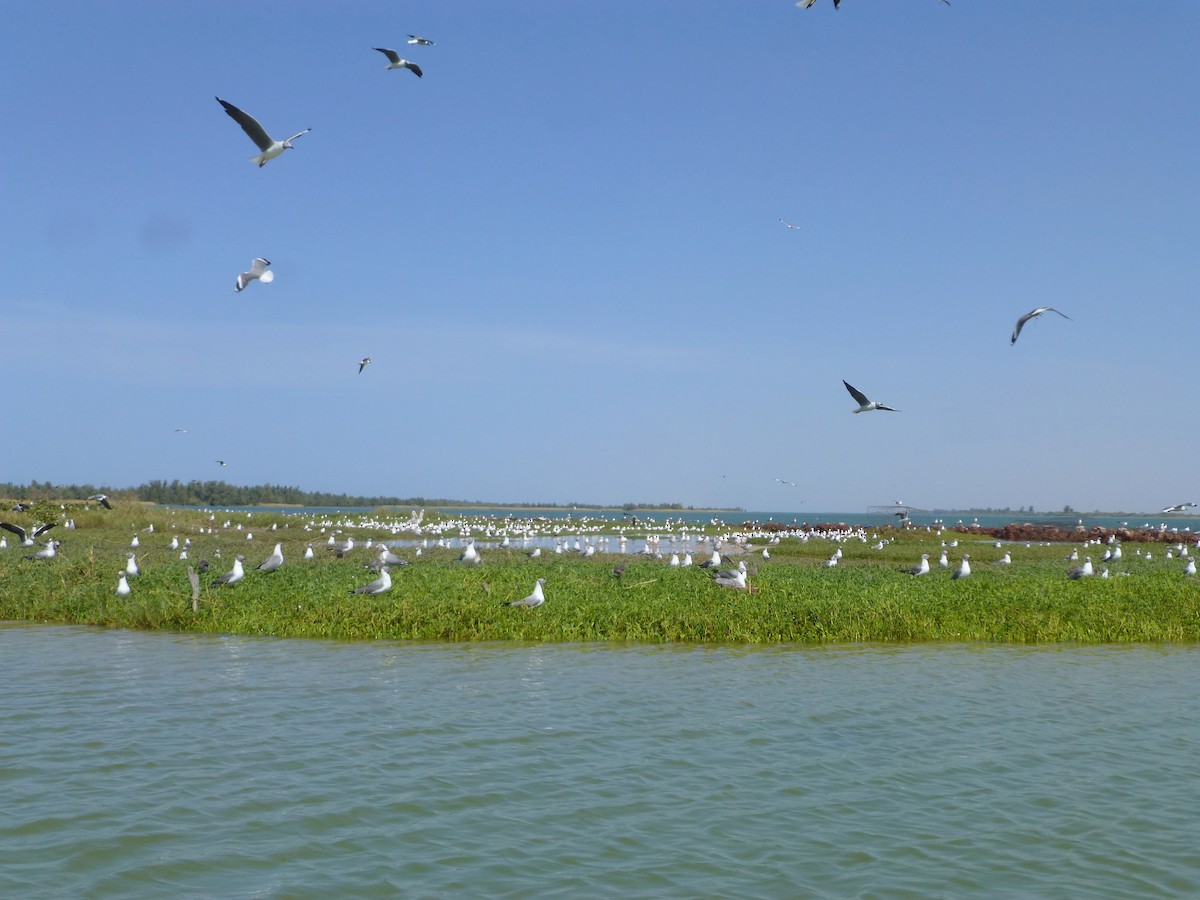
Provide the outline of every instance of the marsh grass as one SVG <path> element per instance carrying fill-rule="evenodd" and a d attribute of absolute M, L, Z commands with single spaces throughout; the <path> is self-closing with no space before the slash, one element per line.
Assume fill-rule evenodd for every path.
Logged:
<path fill-rule="evenodd" d="M 964 551 L 972 554 L 973 577 L 957 582 L 935 565 L 930 575 L 915 578 L 903 572 L 925 551 L 936 564 L 939 540 L 924 532 L 889 533 L 895 541 L 879 551 L 857 541 L 843 542 L 843 560 L 832 570 L 822 564 L 834 547 L 829 541 L 787 539 L 771 548 L 771 561 L 748 552 L 746 562 L 757 569 L 748 592 L 719 588 L 699 568 L 677 568 L 640 556 L 620 556 L 627 566 L 621 578 L 610 574 L 617 555 L 546 555 L 530 561 L 522 551 L 487 547 L 482 567 L 467 568 L 456 562 L 458 550 L 430 549 L 421 557 L 400 551 L 414 564 L 392 569 L 393 590 L 375 597 L 349 593 L 377 575 L 363 566 L 374 554 L 361 549 L 340 560 L 324 549 L 324 536 L 304 531 L 301 517 L 233 514 L 222 517 L 244 524 L 209 536 L 198 529 L 212 524 L 202 512 L 136 508 L 72 512 L 77 529 L 53 529 L 63 546 L 57 559 L 45 562 L 23 560 L 27 548 L 0 549 L 0 618 L 129 628 L 352 639 L 691 642 L 720 643 L 958 641 L 1091 643 L 1200 640 L 1200 585 L 1182 575 L 1182 562 L 1163 560 L 1161 543 L 1150 563 L 1134 556 L 1132 544 L 1110 579 L 1068 580 L 1067 545 L 1038 546 L 1010 545 L 1015 561 L 1006 568 L 990 564 L 1004 553 L 989 542 L 964 540 L 949 554 L 953 565 Z M 131 580 L 132 596 L 120 600 L 113 593 L 134 533 L 142 542 L 135 552 L 144 574 Z M 203 577 L 199 611 L 193 611 L 186 567 L 208 557 L 212 569 Z M 245 555 L 246 580 L 230 588 L 212 585 L 239 552 Z M 546 604 L 532 610 L 506 605 L 527 595 L 538 577 L 546 578 Z M 283 545 L 286 564 L 273 574 L 254 571 L 278 539 Z M 188 561 L 166 548 L 172 534 L 193 539 Z M 318 557 L 302 561 L 305 545 L 312 541 Z M 7 520 L 34 524 L 13 513 Z"/>

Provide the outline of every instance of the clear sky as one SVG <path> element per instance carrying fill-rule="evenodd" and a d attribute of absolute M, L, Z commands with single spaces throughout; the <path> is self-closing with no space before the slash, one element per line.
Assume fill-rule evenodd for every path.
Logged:
<path fill-rule="evenodd" d="M 2 2 L 0 126 L 0 354 L 5 370 L 0 480 L 132 485 L 153 479 L 212 479 L 361 494 L 540 502 L 675 502 L 789 511 L 858 510 L 873 504 L 1147 510 L 1200 498 L 1194 471 L 1200 436 L 1194 393 L 1200 191 L 1200 2 L 1105 0 L 847 0 L 800 9 L 790 0 L 259 2 L 12 2 Z M 258 151 L 213 97 L 241 106 L 276 137 L 314 129 L 261 169 L 247 160 Z M 257 255 L 271 260 L 276 281 L 234 293 L 234 279 Z M 856 414 L 842 379 L 902 412 Z M 1065 312 L 1028 323 L 1015 347 L 1008 341 L 1018 315 L 1045 304 Z M 425 72 L 391 71 L 374 47 L 396 48 Z M 406 45 L 409 31 L 436 41 L 432 48 Z"/>

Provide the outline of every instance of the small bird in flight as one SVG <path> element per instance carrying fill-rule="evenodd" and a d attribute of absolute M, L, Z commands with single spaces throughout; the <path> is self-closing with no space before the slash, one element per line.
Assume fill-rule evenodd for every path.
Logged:
<path fill-rule="evenodd" d="M 223 467 L 227 466 L 227 462 L 224 460 L 220 459 L 216 460 L 216 461 L 219 466 Z"/>
<path fill-rule="evenodd" d="M 101 504 L 105 508 L 111 510 L 113 508 L 107 495 L 100 493 L 94 494 L 88 497 L 88 501 L 95 501 Z"/>
<path fill-rule="evenodd" d="M 238 108 L 217 97 L 218 101 L 226 111 L 241 127 L 263 153 L 250 159 L 261 167 L 268 161 L 282 154 L 284 150 L 293 148 L 292 141 L 302 135 L 309 132 L 312 128 L 307 128 L 282 141 L 275 141 L 269 136 L 256 119 Z"/>
<path fill-rule="evenodd" d="M 175 430 L 176 433 L 186 433 L 187 429 L 184 427 L 177 427 Z"/>
<path fill-rule="evenodd" d="M 401 58 L 395 50 L 384 48 L 372 48 L 382 53 L 390 60 L 387 70 L 393 69 L 406 68 L 413 72 L 418 77 L 423 77 L 423 72 L 417 64 Z"/>
<path fill-rule="evenodd" d="M 263 258 L 254 258 L 250 270 L 241 273 L 237 276 L 235 288 L 235 292 L 241 292 L 254 280 L 259 280 L 263 283 L 269 283 L 273 281 L 274 273 L 266 268 L 271 265 L 270 261 Z"/>
<path fill-rule="evenodd" d="M 1040 307 L 1032 310 L 1019 318 L 1012 334 L 1010 346 L 1015 344 L 1022 329 L 1026 323 L 1032 319 L 1038 318 L 1047 312 L 1054 312 L 1066 319 L 1071 318 L 1052 307 Z"/>
<path fill-rule="evenodd" d="M 797 486 L 797 483 L 787 480 L 776 477 L 774 480 L 784 485 Z"/>
<path fill-rule="evenodd" d="M 434 46 L 435 42 L 413 34 L 409 34 L 407 43 L 413 45 L 430 46 Z"/>
<path fill-rule="evenodd" d="M 860 405 L 852 412 L 859 413 L 873 410 L 894 411 L 899 411 L 891 407 L 869 400 L 866 395 L 843 380 L 843 383 L 850 394 Z"/>
<path fill-rule="evenodd" d="M 802 226 L 795 225 L 780 217 L 779 221 L 785 225 L 789 230 L 800 230 Z"/>
<path fill-rule="evenodd" d="M 1162 514 L 1180 513 L 1184 512 L 1188 509 L 1197 505 L 1195 502 L 1185 502 L 1180 504 L 1169 506 L 1161 510 Z"/>
<path fill-rule="evenodd" d="M 372 362 L 372 358 L 368 356 L 360 360 L 358 372 L 360 374 L 366 366 Z"/>

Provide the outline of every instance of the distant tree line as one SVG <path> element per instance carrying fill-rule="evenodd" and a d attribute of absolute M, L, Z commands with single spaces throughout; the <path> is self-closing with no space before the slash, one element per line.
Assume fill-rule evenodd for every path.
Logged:
<path fill-rule="evenodd" d="M 377 507 L 381 506 L 436 507 L 458 506 L 530 508 L 613 508 L 595 504 L 519 503 L 495 503 L 423 497 L 361 496 L 323 492 L 305 491 L 293 486 L 275 485 L 238 486 L 221 481 L 204 481 L 154 480 L 135 487 L 119 488 L 89 484 L 58 484 L 34 481 L 27 485 L 0 482 L 0 496 L 13 501 L 78 501 L 97 494 L 106 494 L 112 502 L 148 502 L 162 505 L 231 507 L 238 506 L 289 505 L 316 507 Z M 630 504 L 619 507 L 626 510 L 641 509 L 694 510 L 679 503 Z"/>

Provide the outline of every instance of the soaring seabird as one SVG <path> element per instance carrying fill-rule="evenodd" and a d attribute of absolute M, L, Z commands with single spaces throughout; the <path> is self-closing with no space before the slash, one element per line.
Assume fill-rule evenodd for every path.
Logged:
<path fill-rule="evenodd" d="M 413 45 L 430 46 L 434 46 L 435 42 L 413 34 L 408 34 L 408 38 L 407 43 Z"/>
<path fill-rule="evenodd" d="M 234 291 L 239 292 L 245 289 L 252 280 L 259 280 L 263 283 L 269 283 L 273 281 L 274 273 L 266 268 L 271 265 L 270 261 L 264 258 L 253 258 L 250 270 L 238 274 Z"/>
<path fill-rule="evenodd" d="M 505 605 L 514 606 L 528 607 L 530 608 L 542 605 L 545 601 L 542 587 L 546 582 L 546 578 L 539 578 L 531 594 L 519 600 L 509 602 Z"/>
<path fill-rule="evenodd" d="M 899 411 L 885 405 L 869 400 L 866 395 L 843 380 L 843 383 L 850 394 L 860 405 L 852 412 L 859 413 L 873 410 L 894 411 Z"/>
<path fill-rule="evenodd" d="M 38 526 L 34 530 L 32 535 L 28 535 L 25 529 L 19 526 L 5 522 L 0 522 L 0 527 L 13 533 L 19 538 L 22 546 L 34 546 L 34 538 L 39 536 L 49 529 L 55 526 L 58 523 L 51 523 Z"/>
<path fill-rule="evenodd" d="M 789 230 L 800 230 L 802 226 L 797 225 L 793 224 L 782 218 L 778 220 L 785 225 Z"/>
<path fill-rule="evenodd" d="M 280 155 L 284 150 L 293 148 L 292 141 L 302 135 L 309 132 L 312 128 L 307 128 L 282 141 L 276 141 L 271 138 L 255 118 L 234 106 L 217 97 L 218 101 L 230 117 L 234 119 L 262 152 L 259 156 L 251 157 L 251 161 L 257 163 L 260 168 L 268 161 Z"/>
<path fill-rule="evenodd" d="M 1173 505 L 1161 510 L 1161 514 L 1169 514 L 1186 512 L 1188 509 L 1197 505 L 1195 502 L 1184 502 L 1184 503 Z"/>
<path fill-rule="evenodd" d="M 358 372 L 360 375 L 366 366 L 372 362 L 372 358 L 368 356 L 360 360 Z"/>
<path fill-rule="evenodd" d="M 94 501 L 100 503 L 105 508 L 110 510 L 114 508 L 110 504 L 108 496 L 101 493 L 97 493 L 88 497 L 88 501 Z"/>
<path fill-rule="evenodd" d="M 401 58 L 395 50 L 384 48 L 373 48 L 387 57 L 390 62 L 386 68 L 389 70 L 393 69 L 406 68 L 413 72 L 418 77 L 423 77 L 422 71 L 418 65 L 405 59 Z"/>
<path fill-rule="evenodd" d="M 1012 334 L 1011 339 L 1010 346 L 1015 345 L 1018 337 L 1023 327 L 1029 320 L 1040 317 L 1046 312 L 1052 311 L 1069 320 L 1071 318 L 1052 307 L 1040 307 L 1032 310 L 1019 318 Z"/>

